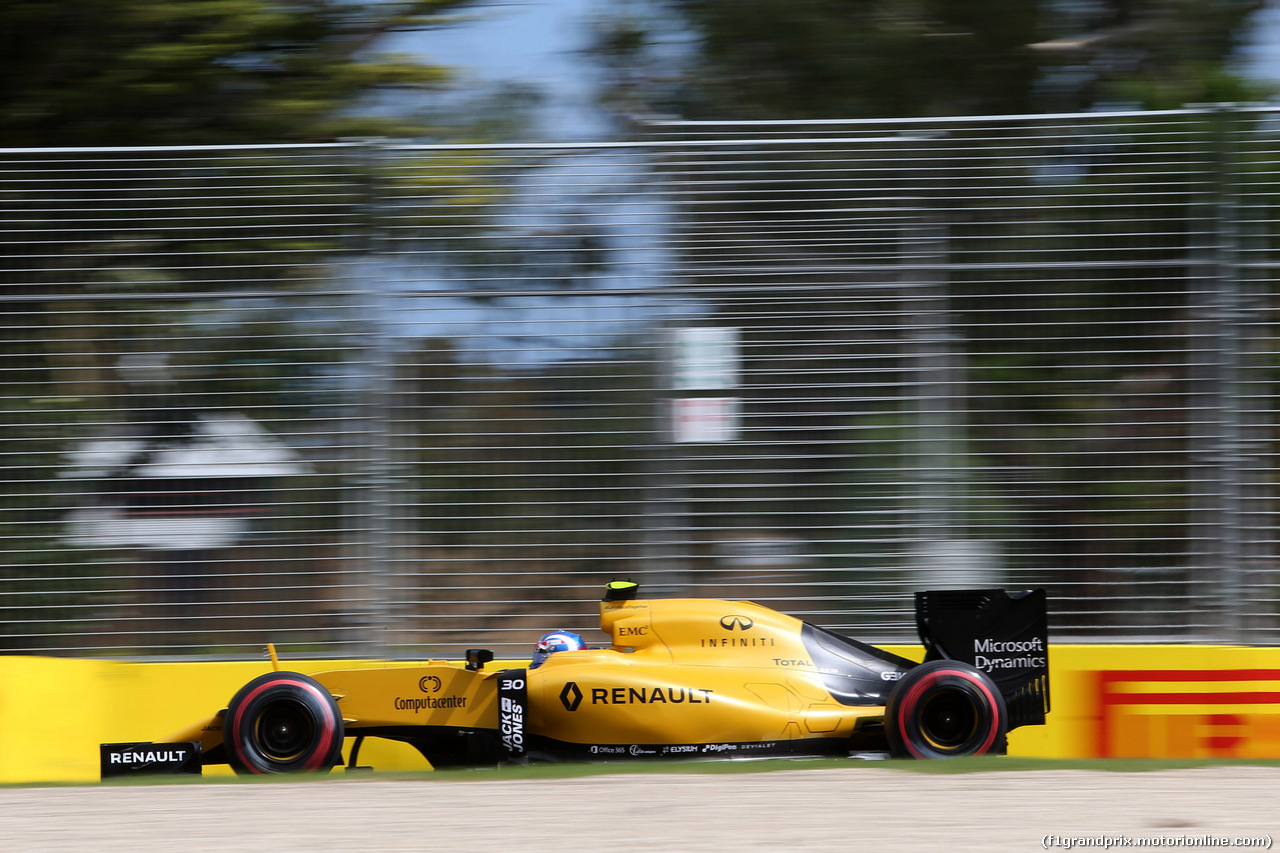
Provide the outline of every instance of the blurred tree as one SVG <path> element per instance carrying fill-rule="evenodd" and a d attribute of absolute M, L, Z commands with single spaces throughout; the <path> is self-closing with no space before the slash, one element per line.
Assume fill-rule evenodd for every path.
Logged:
<path fill-rule="evenodd" d="M 1084 109 L 1115 101 L 1152 108 L 1249 97 L 1249 85 L 1230 72 L 1229 63 L 1251 13 L 1262 6 L 1261 0 L 803 0 L 661 0 L 659 16 L 621 15 L 601 25 L 597 52 L 611 74 L 606 100 L 618 111 L 635 115 L 673 113 L 692 119 L 840 118 L 1013 113 Z"/>
<path fill-rule="evenodd" d="M 0 147 L 109 146 L 328 141 L 340 137 L 423 134 L 431 120 L 406 99 L 389 102 L 394 93 L 448 84 L 448 70 L 376 51 L 380 40 L 391 32 L 439 24 L 467 0 L 389 0 L 375 3 L 305 0 L 280 4 L 257 0 L 66 0 L 17 0 L 0 5 Z M 40 152 L 15 154 L 0 172 L 0 200 L 8 235 L 0 252 L 0 311 L 29 318 L 15 325 L 32 338 L 23 349 L 24 363 L 45 365 L 63 397 L 102 396 L 107 368 L 88 329 L 102 321 L 103 300 L 113 294 L 150 295 L 191 290 L 234 294 L 267 281 L 296 282 L 333 253 L 361 247 L 362 208 L 371 166 L 361 155 L 328 154 L 332 164 L 322 178 L 284 153 L 230 157 L 190 154 L 141 168 L 128 153 L 104 151 L 78 159 L 73 178 L 58 177 Z M 246 220 L 258 206 L 273 206 L 277 217 Z M 73 203 L 57 187 L 65 180 L 78 182 Z M 330 227 L 338 210 L 346 225 Z"/>
<path fill-rule="evenodd" d="M 412 0 L 372 3 L 308 0 L 276 4 L 259 0 L 73 0 L 16 0 L 0 5 L 0 145 L 16 146 L 205 143 L 327 140 L 343 136 L 393 134 L 414 128 L 402 113 L 362 114 L 360 108 L 377 111 L 369 93 L 385 89 L 442 85 L 448 77 L 444 69 L 376 52 L 378 38 L 392 31 L 426 26 L 465 0 Z"/>
<path fill-rule="evenodd" d="M 1081 109 L 1112 104 L 1152 109 L 1177 108 L 1186 104 L 1252 100 L 1265 96 L 1260 84 L 1250 83 L 1231 68 L 1237 51 L 1248 32 L 1251 15 L 1266 4 L 1261 0 L 1055 0 L 1049 3 L 1052 38 L 1030 46 L 1040 59 L 1041 72 L 1037 81 L 1037 106 L 1041 109 Z"/>

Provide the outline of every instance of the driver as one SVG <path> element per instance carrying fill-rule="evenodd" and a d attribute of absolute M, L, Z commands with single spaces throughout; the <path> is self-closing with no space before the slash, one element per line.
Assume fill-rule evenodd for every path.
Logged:
<path fill-rule="evenodd" d="M 558 630 L 545 634 L 536 644 L 534 654 L 530 665 L 530 669 L 538 667 L 553 653 L 563 651 L 574 651 L 587 648 L 579 634 L 565 630 Z"/>

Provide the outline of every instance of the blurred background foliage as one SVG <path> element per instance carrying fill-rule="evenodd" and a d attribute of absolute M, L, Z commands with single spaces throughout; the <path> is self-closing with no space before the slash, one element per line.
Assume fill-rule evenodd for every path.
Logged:
<path fill-rule="evenodd" d="M 690 119 L 772 119 L 896 117 L 1076 111 L 1111 106 L 1159 109 L 1193 103 L 1250 100 L 1265 93 L 1234 70 L 1232 60 L 1263 0 L 814 0 L 665 0 L 601 22 L 598 53 L 609 70 L 608 99 L 619 111 L 636 115 L 673 114 Z"/>
<path fill-rule="evenodd" d="M 604 106 L 625 116 L 671 114 L 691 119 L 843 118 L 1076 111 L 1109 105 L 1155 108 L 1258 98 L 1265 93 L 1237 72 L 1233 59 L 1262 0 L 650 0 L 616 0 L 595 5 L 595 45 L 582 60 L 583 74 L 599 76 Z M 420 52 L 383 53 L 389 35 L 459 23 L 486 6 L 476 0 L 399 0 L 371 3 L 304 0 L 282 4 L 254 0 L 18 0 L 0 5 L 0 145 L 21 146 L 316 141 L 371 135 L 410 136 L 446 131 L 430 113 L 431 100 L 405 93 L 444 92 L 454 84 L 451 71 Z M 525 123 L 514 120 L 537 99 L 536 87 L 523 80 L 472 102 L 448 118 L 471 132 L 519 135 Z"/>
<path fill-rule="evenodd" d="M 250 405 L 268 425 L 361 422 L 352 402 L 353 375 L 329 344 L 342 264 L 377 251 L 378 225 L 454 236 L 440 265 L 455 282 L 489 281 L 471 302 L 500 301 L 494 290 L 591 289 L 609 276 L 604 240 L 578 216 L 573 230 L 527 232 L 493 217 L 492 210 L 520 191 L 492 154 L 465 150 L 417 163 L 409 153 L 381 160 L 355 148 L 321 180 L 315 166 L 261 154 L 228 163 L 197 158 L 135 169 L 118 151 L 76 164 L 77 199 L 36 184 L 66 167 L 53 156 L 12 165 L 0 180 L 6 234 L 0 247 L 0 370 L 9 479 L 2 533 L 20 549 L 3 580 L 60 613 L 66 557 L 57 535 L 66 497 L 52 489 L 71 435 L 92 436 L 135 408 L 115 370 L 122 353 L 163 351 L 186 386 L 204 390 L 184 408 Z M 1267 92 L 1235 71 L 1235 53 L 1261 0 L 656 0 L 603 4 L 583 73 L 600 74 L 601 107 L 625 118 L 828 119 L 1027 113 L 1252 100 Z M 322 142 L 368 136 L 520 141 L 534 90 L 520 86 L 451 114 L 432 106 L 456 81 L 426 54 L 387 55 L 379 49 L 394 34 L 451 23 L 483 4 L 456 0 L 371 3 L 243 0 L 19 0 L 0 5 L 0 147 Z M 414 471 L 408 527 L 437 530 L 442 545 L 582 541 L 583 554 L 619 521 L 584 498 L 602 483 L 644 482 L 646 459 L 625 456 L 653 432 L 646 366 L 625 360 L 645 343 L 620 341 L 614 360 L 512 375 L 466 360 L 448 339 L 424 338 L 383 375 L 407 389 L 388 414 L 406 438 L 398 450 Z M 854 348 L 878 378 L 848 382 L 865 397 L 892 398 L 901 378 L 880 344 L 845 341 L 820 315 L 786 305 L 761 287 L 754 296 L 811 333 L 804 346 L 719 304 L 720 317 L 742 326 L 759 382 L 812 381 L 802 399 L 752 400 L 766 422 L 751 458 L 707 458 L 684 495 L 705 529 L 811 527 L 809 540 L 836 539 L 834 562 L 851 562 L 845 531 L 821 531 L 830 499 L 861 500 L 898 475 L 894 449 L 912 415 L 822 409 L 833 354 Z M 1145 513 L 1142 491 L 1183 488 L 1137 471 L 1139 486 L 1114 497 L 1071 472 L 1114 464 L 1139 442 L 1119 433 L 1093 457 L 1071 444 L 1082 430 L 1111 430 L 1090 413 L 1118 408 L 1116 391 L 1151 349 L 1175 354 L 1178 347 L 1148 342 L 1118 355 L 1109 375 L 1086 377 L 1096 392 L 1046 396 L 1027 376 L 1068 369 L 1061 341 L 1047 341 L 1043 353 L 1004 354 L 992 344 L 1008 328 L 1006 306 L 983 302 L 992 284 L 953 282 L 968 308 L 955 317 L 982 410 L 1018 412 L 994 424 L 975 423 L 957 471 L 982 459 L 1045 474 L 1059 502 L 1039 513 L 1062 521 L 1020 536 L 1048 541 L 1028 550 L 1061 553 L 1108 538 L 1105 504 Z M 1178 311 L 1152 317 L 1139 284 L 1120 288 L 1100 273 L 1094 302 L 1075 279 L 1062 287 L 1081 328 L 1063 339 L 1121 338 L 1088 320 L 1101 308 L 1161 324 L 1151 339 L 1177 337 Z M 733 262 L 805 261 L 803 216 L 778 226 L 775 198 L 748 201 L 747 219 L 771 224 L 773 242 L 734 248 Z M 309 436 L 321 476 L 307 512 L 337 518 L 339 456 L 367 436 Z M 976 199 L 947 211 L 952 229 L 976 261 L 995 256 L 1002 233 Z M 980 487 L 962 482 L 957 497 L 989 538 L 1011 539 L 1009 511 Z M 741 479 L 791 492 L 799 506 L 722 513 L 741 485 Z M 1047 210 L 1039 251 L 1098 246 L 1107 235 L 1087 233 L 1103 216 L 1077 216 L 1079 235 L 1053 232 L 1057 211 Z M 1177 541 L 1187 506 L 1182 501 L 1143 516 L 1145 540 Z M 823 164 L 777 164 L 763 156 L 748 168 L 776 180 L 789 168 L 796 198 Z M 1074 211 L 1107 175 L 1096 164 L 1054 191 Z M 85 608 L 113 581 L 111 563 L 81 562 Z M 858 533 L 867 542 L 890 536 L 903 504 L 886 503 Z M 511 487 L 477 495 L 477 467 L 455 461 L 470 454 Z M 1135 233 L 1150 226 L 1151 207 L 1118 214 L 1106 195 L 1100 206 Z M 673 249 L 676 264 L 713 263 L 714 244 Z M 374 361 L 379 317 L 349 349 Z M 1113 568 L 1116 553 L 1070 555 L 1074 566 Z M 1159 248 L 1176 258 L 1194 226 L 1180 224 Z M 1039 459 L 1011 451 L 1047 434 L 1059 438 Z M 1171 558 L 1159 550 L 1126 556 L 1131 567 L 1165 566 Z M 781 448 L 804 461 L 802 474 L 769 468 Z M 614 493 L 619 507 L 641 506 L 643 486 Z M 690 178 L 713 193 L 722 165 Z M 585 415 L 598 427 L 554 443 Z M 1168 183 L 1162 168 L 1142 178 L 1155 193 Z M 1002 226 L 1024 236 L 1038 221 L 1031 216 Z M 308 518 L 298 518 L 296 541 L 313 544 Z M 785 420 L 799 401 L 809 413 L 804 424 Z M 218 230 L 238 217 L 253 218 L 253 227 Z M 866 566 L 884 564 L 881 553 L 867 545 Z M 563 507 L 564 518 L 541 517 L 552 503 Z M 1160 441 L 1158 423 L 1137 439 Z M 273 213 L 288 198 L 289 222 Z M 1167 287 L 1157 270 L 1151 291 Z"/>
<path fill-rule="evenodd" d="M 447 82 L 448 71 L 412 57 L 379 54 L 378 40 L 390 32 L 427 26 L 439 21 L 459 0 L 359 3 L 302 0 L 280 4 L 259 0 L 68 0 L 19 0 L 0 5 L 0 145 L 16 146 L 321 141 L 347 136 L 414 134 L 423 130 L 413 117 L 389 112 L 368 115 L 357 109 L 375 90 L 438 87 Z"/>

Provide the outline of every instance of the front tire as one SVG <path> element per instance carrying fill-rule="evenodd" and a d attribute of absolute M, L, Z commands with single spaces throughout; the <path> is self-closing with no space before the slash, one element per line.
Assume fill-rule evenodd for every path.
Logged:
<path fill-rule="evenodd" d="M 924 663 L 907 671 L 892 690 L 886 704 L 885 726 L 893 755 L 925 759 L 948 758 L 1001 752 L 1004 744 L 1008 721 L 1006 707 L 1002 695 L 992 680 L 978 669 L 958 661 L 940 660 Z"/>
<path fill-rule="evenodd" d="M 340 761 L 343 742 L 343 724 L 336 702 L 325 687 L 311 677 L 291 672 L 272 672 L 257 678 L 242 687 L 229 703 L 224 721 L 224 743 L 228 762 L 237 774 L 271 774 L 305 772 L 327 772 Z"/>

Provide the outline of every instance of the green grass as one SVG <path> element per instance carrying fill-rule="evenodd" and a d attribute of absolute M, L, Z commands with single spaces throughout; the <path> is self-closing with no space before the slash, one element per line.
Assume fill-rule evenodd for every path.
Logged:
<path fill-rule="evenodd" d="M 413 775 L 423 778 L 458 779 L 476 778 L 477 773 L 486 773 L 488 778 L 575 778 L 609 774 L 654 773 L 684 773 L 719 774 L 809 770 L 864 769 L 873 772 L 890 770 L 929 774 L 947 774 L 989 772 L 1021 772 L 1039 770 L 1072 770 L 1118 772 L 1146 772 L 1216 766 L 1263 766 L 1280 767 L 1280 760 L 1182 759 L 1050 759 L 1007 757 L 976 757 L 950 760 L 922 761 L 906 759 L 866 760 L 844 758 L 808 759 L 767 759 L 743 761 L 631 762 L 581 764 L 573 763 L 502 767 L 489 770 L 438 771 Z"/>
<path fill-rule="evenodd" d="M 873 773 L 887 770 L 925 774 L 954 774 L 1039 771 L 1152 772 L 1205 767 L 1242 766 L 1280 767 L 1280 759 L 1053 759 L 1010 757 L 981 757 L 935 761 L 899 760 L 866 760 L 839 758 L 734 760 L 647 761 L 510 765 L 469 769 L 411 772 L 406 771 L 262 776 L 139 776 L 108 780 L 106 785 L 202 784 L 269 784 L 277 782 L 358 781 L 362 779 L 429 781 L 440 783 L 590 778 L 594 776 L 628 774 L 694 774 L 717 775 L 788 771 L 857 770 Z M 4 787 L 36 787 L 40 785 L 8 785 Z"/>

